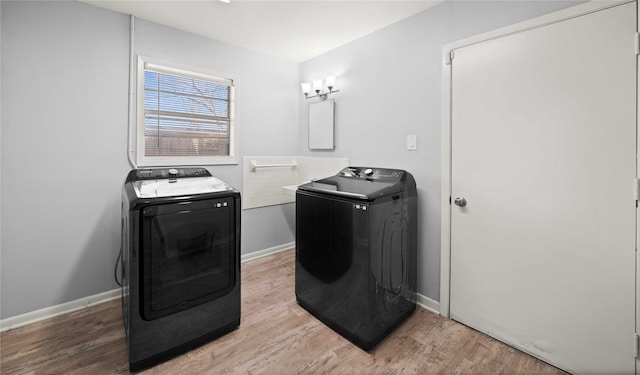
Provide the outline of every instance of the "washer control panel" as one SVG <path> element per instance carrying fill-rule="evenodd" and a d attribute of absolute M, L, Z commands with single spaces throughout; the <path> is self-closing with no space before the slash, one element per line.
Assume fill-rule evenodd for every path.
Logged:
<path fill-rule="evenodd" d="M 338 176 L 347 177 L 366 179 L 401 180 L 404 175 L 405 171 L 401 170 L 391 169 L 378 168 L 364 167 L 346 167 L 338 173 Z"/>
<path fill-rule="evenodd" d="M 133 179 L 138 180 L 165 179 L 185 178 L 192 177 L 210 177 L 211 175 L 209 171 L 204 168 L 199 167 L 195 168 L 156 168 L 138 169 L 134 171 L 135 175 Z"/>

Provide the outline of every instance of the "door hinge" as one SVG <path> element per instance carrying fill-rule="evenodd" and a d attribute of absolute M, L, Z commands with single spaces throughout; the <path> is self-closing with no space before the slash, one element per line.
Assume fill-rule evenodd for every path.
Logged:
<path fill-rule="evenodd" d="M 445 52 L 445 64 L 447 65 L 451 65 L 454 58 L 454 51 L 452 50 Z"/>
<path fill-rule="evenodd" d="M 640 358 L 640 335 L 637 333 L 635 333 L 634 336 L 634 354 L 636 358 Z"/>
<path fill-rule="evenodd" d="M 635 51 L 636 55 L 640 55 L 640 33 L 638 32 L 636 32 L 635 35 Z"/>

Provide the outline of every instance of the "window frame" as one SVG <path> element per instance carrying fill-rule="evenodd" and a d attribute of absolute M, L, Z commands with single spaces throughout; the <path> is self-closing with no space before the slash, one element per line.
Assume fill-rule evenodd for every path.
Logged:
<path fill-rule="evenodd" d="M 193 67 L 168 62 L 138 55 L 137 64 L 136 129 L 136 163 L 138 167 L 180 166 L 191 165 L 238 165 L 237 117 L 236 104 L 237 88 L 237 77 L 227 74 L 219 74 Z M 162 71 L 168 74 L 226 84 L 230 84 L 230 92 L 229 97 L 230 101 L 229 146 L 229 155 L 221 156 L 145 156 L 145 121 L 144 116 L 145 74 L 146 69 L 156 72 Z"/>

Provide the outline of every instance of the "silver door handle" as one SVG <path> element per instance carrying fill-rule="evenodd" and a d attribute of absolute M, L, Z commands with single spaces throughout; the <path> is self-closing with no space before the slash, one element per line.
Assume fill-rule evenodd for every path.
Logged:
<path fill-rule="evenodd" d="M 467 204 L 467 202 L 465 198 L 461 198 L 459 197 L 454 200 L 454 202 L 455 204 L 460 207 L 465 207 Z"/>

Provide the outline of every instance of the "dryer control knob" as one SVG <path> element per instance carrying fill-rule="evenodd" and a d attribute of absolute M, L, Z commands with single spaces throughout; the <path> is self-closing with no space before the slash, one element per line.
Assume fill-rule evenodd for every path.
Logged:
<path fill-rule="evenodd" d="M 365 175 L 370 176 L 373 174 L 373 169 L 369 168 L 368 168 L 363 171 Z"/>
<path fill-rule="evenodd" d="M 174 168 L 170 169 L 168 170 L 170 171 L 168 171 L 170 175 L 174 176 L 178 174 L 178 170 Z"/>

